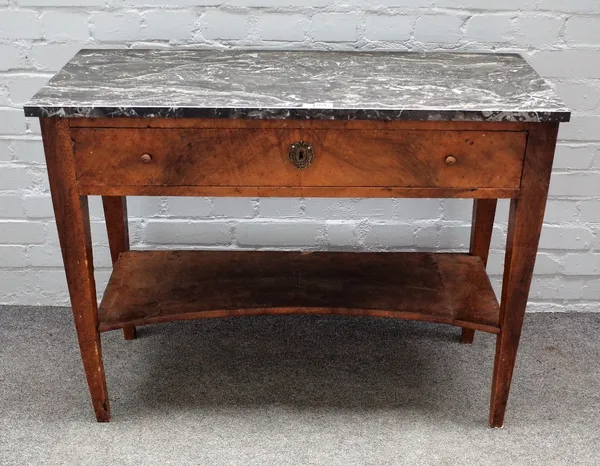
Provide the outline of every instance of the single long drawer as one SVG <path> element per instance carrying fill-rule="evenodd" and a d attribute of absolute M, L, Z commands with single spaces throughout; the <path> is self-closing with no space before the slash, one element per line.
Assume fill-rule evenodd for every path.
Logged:
<path fill-rule="evenodd" d="M 353 187 L 363 186 L 380 187 L 491 188 L 519 188 L 527 133 L 511 131 L 363 130 L 327 130 L 276 128 L 261 129 L 95 128 L 74 128 L 72 132 L 77 176 L 80 183 L 87 186 L 160 186 Z M 298 158 L 290 157 L 290 148 L 301 140 L 310 162 Z"/>

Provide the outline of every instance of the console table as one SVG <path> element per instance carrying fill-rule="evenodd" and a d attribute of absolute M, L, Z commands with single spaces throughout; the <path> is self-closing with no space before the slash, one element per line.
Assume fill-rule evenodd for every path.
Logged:
<path fill-rule="evenodd" d="M 134 339 L 136 325 L 209 317 L 275 314 L 345 314 L 421 320 L 463 327 L 462 342 L 472 342 L 475 329 L 497 335 L 489 423 L 494 427 L 502 426 L 542 225 L 559 122 L 569 121 L 570 113 L 548 85 L 520 56 L 512 54 L 287 52 L 174 50 L 82 50 L 25 105 L 25 115 L 40 118 L 51 192 L 82 359 L 97 421 L 109 421 L 110 413 L 101 349 L 101 332 L 123 328 L 126 339 Z M 398 253 L 207 251 L 129 251 L 126 196 L 142 196 L 212 196 L 473 198 L 474 202 L 470 251 L 463 253 Z M 102 196 L 114 269 L 101 303 L 97 305 L 87 199 L 90 194 Z M 498 304 L 485 270 L 498 197 L 511 199 L 502 297 Z"/>

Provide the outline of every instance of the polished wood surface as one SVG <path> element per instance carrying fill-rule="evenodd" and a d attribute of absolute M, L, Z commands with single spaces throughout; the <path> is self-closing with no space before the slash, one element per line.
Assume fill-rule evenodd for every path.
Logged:
<path fill-rule="evenodd" d="M 98 319 L 96 290 L 93 272 L 93 262 L 88 203 L 87 197 L 81 197 L 77 191 L 75 179 L 75 170 L 68 121 L 60 119 L 40 119 L 47 167 L 57 228 L 58 232 L 81 355 L 94 410 L 98 421 L 105 422 L 110 419 L 110 410 L 102 357 L 101 341 L 98 329 Z"/>
<path fill-rule="evenodd" d="M 112 263 L 114 267 L 119 257 L 122 252 L 129 251 L 130 246 L 126 197 L 102 196 L 102 200 Z M 128 340 L 132 340 L 136 338 L 136 331 L 135 326 L 127 326 L 123 328 L 124 339 Z"/>
<path fill-rule="evenodd" d="M 523 162 L 526 132 L 472 131 L 340 130 L 271 129 L 175 129 L 141 128 L 135 131 L 128 129 L 74 129 L 72 133 L 78 182 L 84 187 L 115 186 L 184 186 L 255 187 L 368 187 L 455 188 L 462 189 L 483 188 L 518 189 Z M 314 160 L 310 166 L 299 170 L 291 163 L 288 155 L 291 145 L 306 140 L 314 149 Z"/>
<path fill-rule="evenodd" d="M 506 406 L 516 358 L 535 262 L 545 209 L 559 124 L 547 124 L 535 127 L 529 134 L 526 156 L 522 179 L 522 190 L 521 197 L 511 201 L 508 228 L 506 253 L 502 291 L 502 300 L 500 318 L 501 333 L 498 335 L 493 375 L 491 403 L 489 421 L 491 426 L 500 428 L 503 424 Z"/>
<path fill-rule="evenodd" d="M 494 221 L 497 205 L 497 199 L 475 199 L 473 206 L 472 223 L 469 254 L 480 257 L 484 265 L 487 265 L 493 230 Z M 463 329 L 461 338 L 461 342 L 467 344 L 473 343 L 474 337 L 474 330 L 470 329 Z"/>
<path fill-rule="evenodd" d="M 489 198 L 497 199 L 504 198 L 515 198 L 519 196 L 519 188 L 460 188 L 382 187 L 361 186 L 357 187 L 300 187 L 296 186 L 276 187 L 217 186 L 98 186 L 79 185 L 79 192 L 83 195 L 138 196 L 203 196 L 226 197 L 298 197 L 345 198 L 354 197 L 377 198 Z"/>
<path fill-rule="evenodd" d="M 473 122 L 331 121 L 107 118 L 103 119 L 41 119 L 55 213 L 84 367 L 97 419 L 104 422 L 110 418 L 98 332 L 123 327 L 130 338 L 136 325 L 185 319 L 239 315 L 306 313 L 346 314 L 406 318 L 463 326 L 462 342 L 472 342 L 474 329 L 498 334 L 489 421 L 494 428 L 503 424 L 546 201 L 558 125 L 551 123 Z M 473 223 L 469 254 L 383 253 L 322 253 L 129 251 L 125 195 L 177 196 L 352 197 L 474 198 Z M 114 270 L 99 309 L 96 304 L 86 195 L 103 195 Z M 508 238 L 501 304 L 493 296 L 485 270 L 498 198 L 511 198 Z M 312 144 L 316 154 L 310 166 L 299 171 L 288 158 L 289 144 L 304 139 Z"/>
<path fill-rule="evenodd" d="M 71 128 L 128 128 L 132 129 L 149 128 L 166 128 L 176 129 L 180 128 L 205 129 L 306 129 L 348 130 L 399 130 L 450 131 L 527 131 L 531 126 L 539 123 L 493 122 L 461 121 L 422 121 L 340 120 L 300 120 L 220 119 L 178 118 L 126 118 L 69 118 Z"/>
<path fill-rule="evenodd" d="M 271 314 L 344 314 L 411 319 L 445 323 L 497 333 L 499 307 L 480 258 L 462 254 L 402 253 L 341 253 L 162 251 L 137 251 L 121 254 L 100 306 L 100 330 L 108 330 L 132 324 L 136 325 L 198 318 Z"/>
<path fill-rule="evenodd" d="M 78 182 L 83 186 L 255 186 L 300 186 L 300 171 L 291 164 L 288 158 L 289 145 L 302 139 L 298 130 L 210 129 L 141 129 L 133 131 L 128 129 L 88 129 L 72 129 Z M 151 160 L 143 161 L 142 156 L 149 156 Z"/>
<path fill-rule="evenodd" d="M 302 132 L 303 138 L 315 147 L 314 161 L 310 167 L 301 171 L 301 187 L 362 186 L 429 188 L 456 188 L 461 189 L 484 188 L 519 188 L 522 169 L 526 136 L 524 132 L 470 131 L 434 131 L 380 130 L 360 131 L 313 130 Z"/>

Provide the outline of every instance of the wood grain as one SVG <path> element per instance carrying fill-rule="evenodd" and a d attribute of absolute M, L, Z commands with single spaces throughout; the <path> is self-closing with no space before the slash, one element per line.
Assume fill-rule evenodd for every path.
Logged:
<path fill-rule="evenodd" d="M 357 130 L 422 130 L 459 131 L 463 130 L 486 131 L 527 131 L 532 123 L 502 122 L 439 121 L 386 121 L 352 120 L 345 121 L 337 120 L 271 120 L 249 119 L 212 119 L 190 118 L 70 118 L 72 128 L 167 128 L 176 129 L 180 128 L 211 129 L 320 129 Z"/>
<path fill-rule="evenodd" d="M 82 358 L 97 419 L 106 422 L 110 416 L 98 331 L 161 322 L 209 317 L 294 313 L 363 315 L 412 319 L 463 326 L 463 339 L 469 341 L 475 329 L 498 334 L 490 409 L 490 426 L 502 426 L 544 213 L 558 125 L 498 122 L 426 122 L 255 120 L 104 118 L 100 119 L 41 119 L 51 189 Z M 447 197 L 475 199 L 470 254 L 392 253 L 307 253 L 172 251 L 128 252 L 125 199 L 126 195 L 179 196 L 324 197 Z M 97 309 L 86 195 L 103 195 L 114 269 L 102 303 Z M 485 271 L 497 198 L 512 198 L 501 305 L 497 303 Z M 316 155 L 312 165 L 301 172 L 291 165 L 287 156 L 289 144 L 303 139 L 313 144 Z M 457 161 L 446 165 L 447 156 Z"/>
<path fill-rule="evenodd" d="M 470 245 L 470 254 L 481 258 L 485 267 L 487 264 L 493 230 L 494 221 L 497 205 L 497 199 L 475 199 L 473 206 L 472 223 Z M 461 343 L 469 344 L 473 343 L 474 337 L 474 331 L 471 329 L 463 329 L 461 339 Z"/>
<path fill-rule="evenodd" d="M 300 186 L 300 171 L 293 166 L 288 158 L 289 145 L 302 138 L 296 130 L 208 129 L 203 130 L 189 129 L 88 129 L 73 129 L 72 136 L 75 146 L 75 160 L 79 185 L 91 186 L 244 186 Z M 141 159 L 144 154 L 150 155 L 150 161 L 146 163 Z"/>
<path fill-rule="evenodd" d="M 519 199 L 512 200 L 510 209 L 501 303 L 500 322 L 501 331 L 497 338 L 497 342 L 492 387 L 489 422 L 492 427 L 499 427 L 503 425 L 507 401 L 530 288 L 544 215 L 559 124 L 540 124 L 534 127 L 529 135 L 522 180 L 522 193 Z"/>
<path fill-rule="evenodd" d="M 520 188 L 462 188 L 458 189 L 450 188 L 379 187 L 304 187 L 294 186 L 278 187 L 216 186 L 89 186 L 79 184 L 79 192 L 83 195 L 129 196 L 204 196 L 227 197 L 301 197 L 346 198 L 358 197 L 373 198 L 477 198 L 481 199 L 490 198 L 496 199 L 505 198 L 517 198 L 520 192 Z"/>
<path fill-rule="evenodd" d="M 71 141 L 69 135 L 69 120 L 53 118 L 41 118 L 40 120 L 52 198 L 58 232 L 81 355 L 94 410 L 98 421 L 107 422 L 111 417 L 102 358 L 101 342 L 98 330 L 98 317 L 95 282 L 93 272 L 93 261 L 88 204 L 86 197 L 81 197 L 77 191 Z"/>
<path fill-rule="evenodd" d="M 301 172 L 301 184 L 303 188 L 323 186 L 401 186 L 415 188 L 426 187 L 449 188 L 519 188 L 523 163 L 526 133 L 515 132 L 374 130 L 364 131 L 311 130 L 302 132 L 303 139 L 314 146 L 315 156 L 312 165 Z M 452 166 L 445 162 L 450 156 L 457 161 Z"/>
<path fill-rule="evenodd" d="M 110 280 L 100 307 L 100 329 L 104 331 L 125 326 L 210 317 L 292 313 L 364 315 L 421 320 L 451 324 L 496 333 L 499 307 L 480 259 L 462 254 L 400 253 L 305 253 L 283 252 L 136 251 L 122 254 Z"/>
<path fill-rule="evenodd" d="M 129 251 L 130 246 L 126 197 L 103 196 L 102 201 L 112 262 L 113 266 L 118 260 L 119 256 L 122 252 Z M 132 340 L 136 338 L 136 330 L 134 326 L 128 326 L 123 328 L 123 332 L 125 340 Z"/>
<path fill-rule="evenodd" d="M 517 189 L 520 184 L 526 132 L 435 131 L 356 131 L 276 129 L 99 129 L 89 128 L 72 130 L 78 181 L 81 186 L 190 186 L 277 187 L 293 186 L 310 187 L 371 187 L 448 188 L 471 189 L 475 187 Z M 291 144 L 301 140 L 309 142 L 314 147 L 315 157 L 312 165 L 302 170 L 295 168 L 289 161 L 288 154 Z M 457 162 L 452 165 L 445 163 L 448 156 Z"/>

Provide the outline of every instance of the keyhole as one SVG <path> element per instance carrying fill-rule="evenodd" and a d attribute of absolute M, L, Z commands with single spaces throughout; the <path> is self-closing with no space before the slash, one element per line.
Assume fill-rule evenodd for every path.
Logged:
<path fill-rule="evenodd" d="M 314 152 L 312 147 L 310 144 L 303 141 L 298 142 L 290 145 L 288 156 L 292 164 L 296 166 L 296 168 L 301 169 L 307 168 L 311 163 L 314 156 Z"/>

